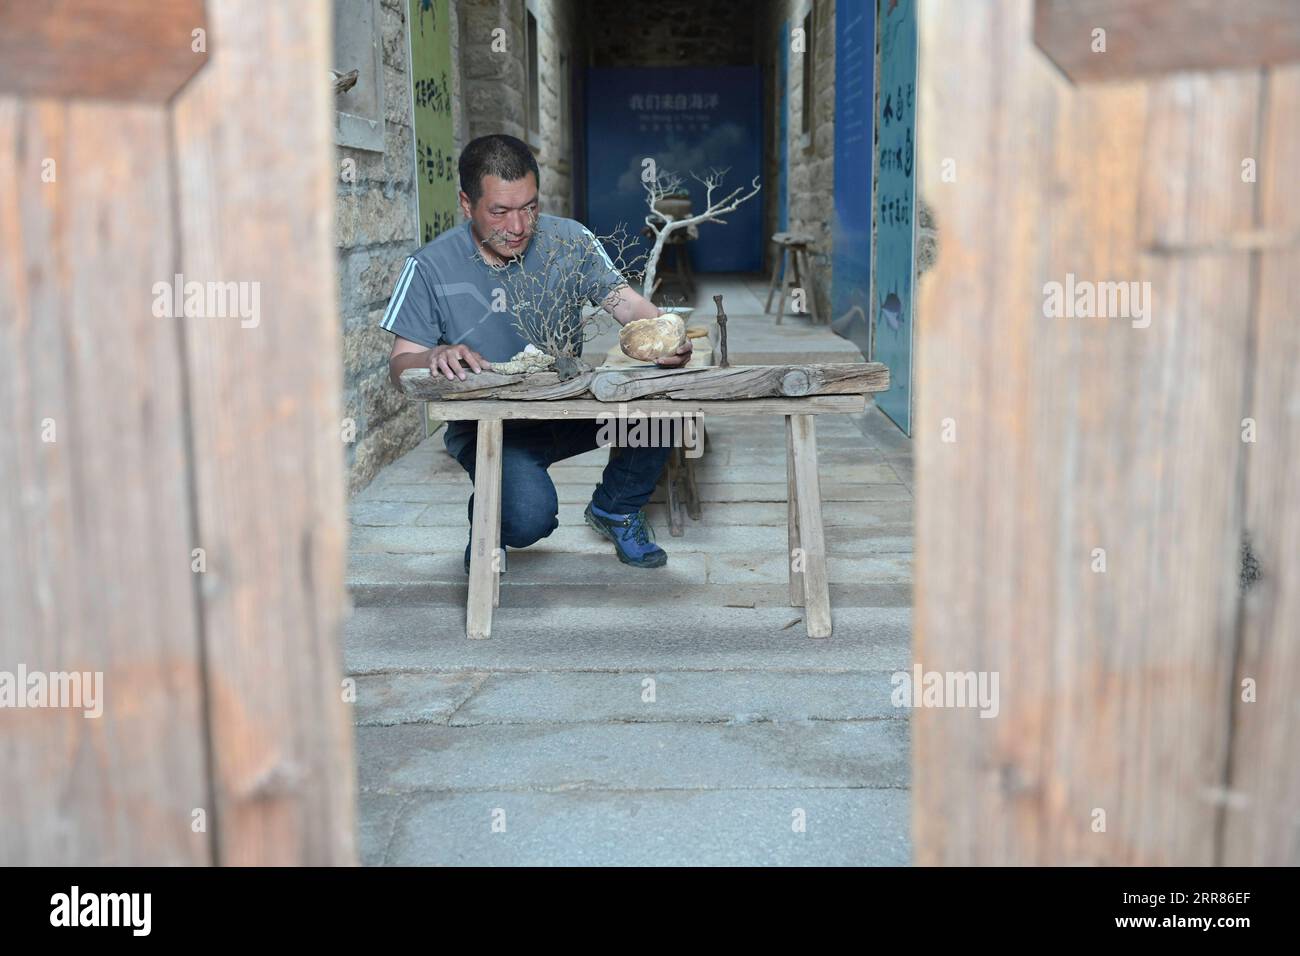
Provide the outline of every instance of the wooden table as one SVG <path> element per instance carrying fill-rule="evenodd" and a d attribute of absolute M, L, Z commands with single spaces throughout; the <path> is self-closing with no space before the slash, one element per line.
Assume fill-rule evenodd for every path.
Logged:
<path fill-rule="evenodd" d="M 494 399 L 439 402 L 441 416 L 451 420 L 478 421 L 466 632 L 471 640 L 490 637 L 493 608 L 499 604 L 499 561 L 495 552 L 500 532 L 503 423 L 506 419 L 593 419 L 610 416 L 632 418 L 673 412 L 719 418 L 752 415 L 781 415 L 785 420 L 788 495 L 789 597 L 791 606 L 804 607 L 808 637 L 829 637 L 832 631 L 818 469 L 815 422 L 817 414 L 858 413 L 865 409 L 865 396 L 859 394 L 706 401 L 661 399 L 614 403 L 585 399 L 530 401 Z"/>

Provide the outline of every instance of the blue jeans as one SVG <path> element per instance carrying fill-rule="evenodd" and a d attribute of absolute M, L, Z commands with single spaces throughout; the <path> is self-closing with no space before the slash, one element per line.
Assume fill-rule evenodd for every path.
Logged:
<path fill-rule="evenodd" d="M 558 526 L 558 495 L 547 470 L 552 463 L 598 448 L 597 436 L 602 423 L 594 420 L 506 420 L 503 424 L 501 511 L 501 546 L 523 548 L 551 534 Z M 611 447 L 610 459 L 593 494 L 592 504 L 610 514 L 629 514 L 641 509 L 649 498 L 672 449 L 668 447 Z M 447 422 L 445 445 L 474 481 L 477 421 Z M 470 496 L 467 511 L 472 524 L 474 495 Z"/>

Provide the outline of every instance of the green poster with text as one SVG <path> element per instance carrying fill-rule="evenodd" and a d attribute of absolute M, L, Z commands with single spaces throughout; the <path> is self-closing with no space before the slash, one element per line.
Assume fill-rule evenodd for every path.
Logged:
<path fill-rule="evenodd" d="M 420 242 L 425 243 L 459 223 L 457 170 L 454 149 L 451 98 L 452 61 L 451 56 L 449 0 L 409 0 L 410 68 L 413 96 L 413 130 L 416 154 L 416 171 Z"/>

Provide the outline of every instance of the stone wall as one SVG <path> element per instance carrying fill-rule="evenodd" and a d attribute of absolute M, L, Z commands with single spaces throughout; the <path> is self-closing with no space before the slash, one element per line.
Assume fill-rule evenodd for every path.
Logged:
<path fill-rule="evenodd" d="M 748 66 L 757 62 L 756 45 L 762 20 L 760 3 L 739 3 L 734 0 L 659 0 L 653 3 L 631 3 L 614 6 L 607 0 L 586 0 L 584 20 L 589 29 L 592 67 Z"/>
<path fill-rule="evenodd" d="M 561 113 L 561 99 L 569 80 L 566 69 L 586 61 L 577 30 L 579 5 L 561 0 L 463 0 L 457 5 L 460 13 L 460 58 L 468 139 L 500 132 L 526 140 L 533 147 L 541 173 L 540 191 L 542 212 L 565 216 L 573 216 L 573 136 Z M 525 10 L 530 10 L 537 20 L 540 128 L 531 136 L 526 126 L 527 78 Z M 504 49 L 494 49 L 493 30 L 503 29 Z M 562 71 L 561 56 L 567 56 L 567 67 Z"/>
<path fill-rule="evenodd" d="M 368 483 L 380 467 L 416 445 L 424 434 L 422 410 L 408 405 L 388 383 L 388 358 L 393 336 L 377 327 L 405 258 L 417 247 L 418 235 L 411 92 L 408 70 L 407 3 L 403 0 L 381 0 L 384 84 L 384 151 L 337 148 L 341 170 L 348 159 L 354 164 L 354 182 L 340 175 L 335 210 L 335 228 L 340 289 L 340 313 L 344 328 L 344 381 L 345 416 L 354 423 L 354 440 L 346 446 L 350 489 L 355 492 Z"/>

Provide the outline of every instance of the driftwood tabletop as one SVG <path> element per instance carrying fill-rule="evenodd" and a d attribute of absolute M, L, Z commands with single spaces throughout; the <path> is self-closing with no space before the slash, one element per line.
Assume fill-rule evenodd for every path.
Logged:
<path fill-rule="evenodd" d="M 590 369 L 564 381 L 554 370 L 504 375 L 490 370 L 466 373 L 466 379 L 449 379 L 428 369 L 408 369 L 400 377 L 404 391 L 411 400 L 441 402 L 493 399 L 539 402 L 572 399 L 593 399 L 607 403 L 659 397 L 674 401 L 689 400 L 710 401 L 783 397 L 788 398 L 840 395 L 864 395 L 889 389 L 889 369 L 881 363 L 812 364 L 682 368 L 634 367 L 605 367 Z"/>

